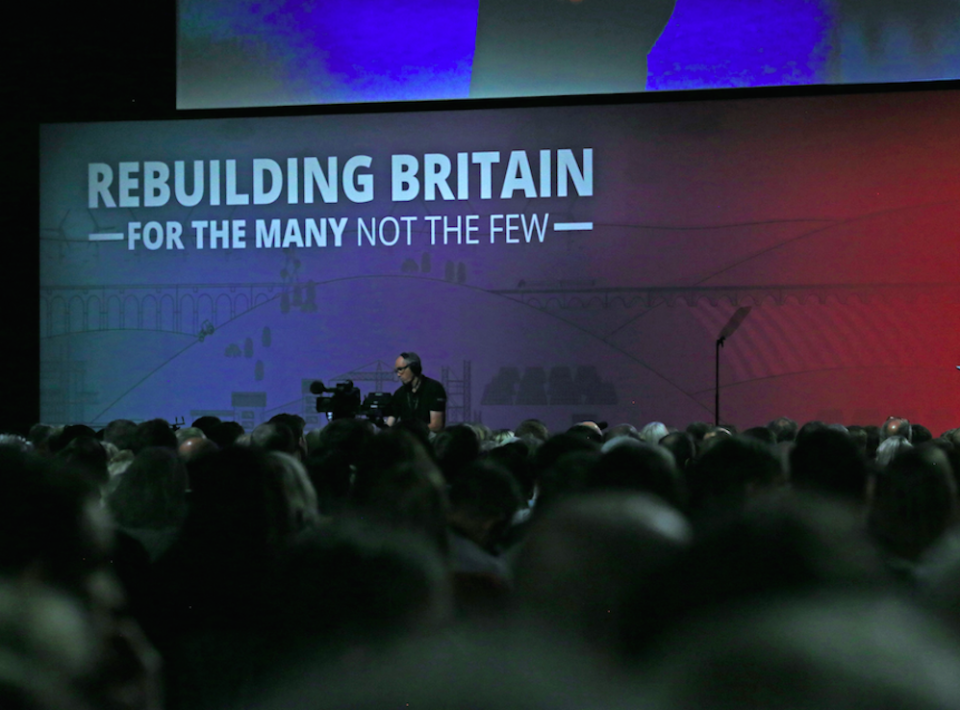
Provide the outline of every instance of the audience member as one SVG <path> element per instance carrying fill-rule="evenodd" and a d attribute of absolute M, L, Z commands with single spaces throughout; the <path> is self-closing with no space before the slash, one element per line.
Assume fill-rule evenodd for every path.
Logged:
<path fill-rule="evenodd" d="M 119 477 L 106 499 L 106 506 L 118 527 L 135 538 L 144 546 L 151 560 L 157 559 L 174 542 L 186 513 L 188 482 L 186 466 L 175 452 L 166 447 L 148 447 L 140 452 Z"/>
<path fill-rule="evenodd" d="M 647 424 L 640 429 L 639 434 L 640 440 L 653 445 L 658 444 L 663 437 L 670 433 L 669 429 L 661 422 L 654 421 Z"/>
<path fill-rule="evenodd" d="M 604 443 L 610 442 L 611 440 L 623 437 L 633 438 L 637 440 L 641 439 L 639 433 L 634 425 L 627 423 L 622 423 L 609 428 L 604 434 Z"/>
<path fill-rule="evenodd" d="M 866 452 L 868 461 L 874 461 L 876 458 L 877 451 L 880 444 L 880 428 L 875 425 L 864 425 L 863 428 L 867 435 L 867 443 Z"/>
<path fill-rule="evenodd" d="M 397 638 L 433 632 L 450 621 L 453 609 L 448 567 L 436 548 L 421 536 L 385 528 L 348 518 L 336 521 L 321 529 L 313 529 L 300 537 L 278 559 L 263 599 L 263 610 L 256 622 L 271 636 L 285 663 L 296 663 L 297 659 L 308 653 L 342 654 L 345 650 L 389 642 Z"/>
<path fill-rule="evenodd" d="M 98 488 L 85 476 L 73 470 L 68 464 L 56 466 L 12 449 L 0 449 L 0 574 L 17 583 L 46 585 L 74 600 L 92 629 L 95 648 L 90 654 L 91 672 L 84 685 L 84 694 L 90 707 L 111 710 L 154 710 L 160 707 L 159 659 L 126 609 L 125 596 L 111 565 L 114 541 L 107 516 L 100 506 Z M 68 667 L 59 668 L 62 680 L 69 675 Z M 72 623 L 69 614 L 62 619 L 63 624 Z"/>
<path fill-rule="evenodd" d="M 796 489 L 817 491 L 824 494 L 837 496 L 857 505 L 863 505 L 867 489 L 867 466 L 866 461 L 849 435 L 829 428 L 822 428 L 808 434 L 800 439 L 790 453 L 790 481 Z"/>
<path fill-rule="evenodd" d="M 514 515 L 523 503 L 521 490 L 507 470 L 490 462 L 477 462 L 467 467 L 462 474 L 449 488 L 449 498 L 450 506 L 448 516 L 451 554 L 455 571 L 495 575 L 506 581 L 509 577 L 506 567 L 498 558 L 499 544 Z"/>
<path fill-rule="evenodd" d="M 960 496 L 960 450 L 951 441 L 941 438 L 937 438 L 928 443 L 942 450 L 948 458 L 958 492 Z"/>
<path fill-rule="evenodd" d="M 759 426 L 746 429 L 741 435 L 745 437 L 755 439 L 761 442 L 772 446 L 777 443 L 776 435 L 773 431 L 766 427 L 761 427 Z"/>
<path fill-rule="evenodd" d="M 293 451 L 287 452 L 292 454 L 302 461 L 304 460 L 307 454 L 307 448 L 304 433 L 306 422 L 301 416 L 288 413 L 281 413 L 271 417 L 268 423 L 275 424 L 284 424 L 289 428 L 293 435 L 295 442 L 295 447 Z"/>
<path fill-rule="evenodd" d="M 125 472 L 136 456 L 128 448 L 118 452 L 107 464 L 107 468 L 110 479 L 105 490 L 108 494 L 119 480 L 119 475 Z"/>
<path fill-rule="evenodd" d="M 72 438 L 67 445 L 59 449 L 56 455 L 56 460 L 61 461 L 76 471 L 89 478 L 92 483 L 99 487 L 105 487 L 110 479 L 108 468 L 107 454 L 101 443 L 93 436 L 79 435 Z"/>
<path fill-rule="evenodd" d="M 329 515 L 341 512 L 345 507 L 349 497 L 351 484 L 359 463 L 370 447 L 374 445 L 375 429 L 369 421 L 353 419 L 339 419 L 331 422 L 322 429 L 309 433 L 306 440 L 314 442 L 305 461 L 305 467 L 316 492 L 321 513 Z"/>
<path fill-rule="evenodd" d="M 15 434 L 0 434 L 0 447 L 14 448 L 22 453 L 29 453 L 35 450 L 33 443 L 26 438 Z"/>
<path fill-rule="evenodd" d="M 0 577 L 0 707 L 12 710 L 94 710 L 86 688 L 95 677 L 96 634 L 92 621 L 75 599 L 46 585 L 31 580 L 17 581 Z"/>
<path fill-rule="evenodd" d="M 787 479 L 779 458 L 772 447 L 753 439 L 738 437 L 728 437 L 709 447 L 688 471 L 687 479 L 692 513 L 698 516 L 735 513 L 743 508 L 751 499 L 782 489 Z"/>
<path fill-rule="evenodd" d="M 486 444 L 491 440 L 493 433 L 489 427 L 481 423 L 473 422 L 465 425 L 473 431 L 482 450 L 483 450 Z"/>
<path fill-rule="evenodd" d="M 590 474 L 601 458 L 601 454 L 596 444 L 582 437 L 565 433 L 553 437 L 543 444 L 534 455 L 532 462 L 533 474 L 538 486 L 538 495 L 536 511 L 543 512 L 560 500 L 587 490 Z"/>
<path fill-rule="evenodd" d="M 784 710 L 903 708 L 943 710 L 960 706 L 960 685 L 954 680 L 960 673 L 960 652 L 956 640 L 937 627 L 934 620 L 900 600 L 864 593 L 851 596 L 837 595 L 760 603 L 703 618 L 696 618 L 680 627 L 647 670 L 656 699 L 653 706 L 664 710 L 742 708 L 776 708 Z"/>
<path fill-rule="evenodd" d="M 260 579 L 268 561 L 309 525 L 314 516 L 306 507 L 311 503 L 300 493 L 305 481 L 293 484 L 282 475 L 274 454 L 232 447 L 198 459 L 190 472 L 190 502 L 177 539 L 153 566 L 154 586 L 152 593 L 152 629 L 160 636 L 172 636 L 193 631 L 199 627 L 229 625 L 243 618 L 246 595 L 255 591 L 250 587 Z"/>
<path fill-rule="evenodd" d="M 585 421 L 574 425 L 568 429 L 566 433 L 572 435 L 581 437 L 593 443 L 599 444 L 603 444 L 603 433 L 599 425 L 591 421 Z"/>
<path fill-rule="evenodd" d="M 933 440 L 933 436 L 929 429 L 922 425 L 917 423 L 912 423 L 910 426 L 911 436 L 910 441 L 915 446 L 919 446 Z"/>
<path fill-rule="evenodd" d="M 544 423 L 537 419 L 527 419 L 522 422 L 516 427 L 514 431 L 517 437 L 522 438 L 529 436 L 544 442 L 551 437 L 549 430 Z"/>
<path fill-rule="evenodd" d="M 316 445 L 317 449 L 341 451 L 351 463 L 355 464 L 368 448 L 376 434 L 376 429 L 368 420 L 346 419 L 340 419 L 331 422 L 321 429 L 317 430 Z"/>
<path fill-rule="evenodd" d="M 719 426 L 712 426 L 706 431 L 698 444 L 698 448 L 701 455 L 710 448 L 715 445 L 724 440 L 731 438 L 733 434 L 728 428 Z"/>
<path fill-rule="evenodd" d="M 84 425 L 70 425 L 64 427 L 58 431 L 50 438 L 48 443 L 50 452 L 56 454 L 65 448 L 75 439 L 79 437 L 88 437 L 96 440 L 96 432 L 88 426 Z"/>
<path fill-rule="evenodd" d="M 45 424 L 37 423 L 30 427 L 27 438 L 33 445 L 36 452 L 42 456 L 48 456 L 52 453 L 50 447 L 51 439 L 54 435 L 56 431 L 55 427 Z"/>
<path fill-rule="evenodd" d="M 869 436 L 865 427 L 856 425 L 848 427 L 848 435 L 865 461 L 871 460 L 873 457 L 868 455 L 868 442 Z"/>
<path fill-rule="evenodd" d="M 685 472 L 693 462 L 696 456 L 696 444 L 693 438 L 689 433 L 677 431 L 666 435 L 659 443 L 662 447 L 666 449 L 673 455 L 676 466 L 681 473 Z"/>
<path fill-rule="evenodd" d="M 221 422 L 220 418 L 212 415 L 204 415 L 195 420 L 191 425 L 191 427 L 199 428 L 207 438 L 212 438 L 213 431 Z"/>
<path fill-rule="evenodd" d="M 443 555 L 448 552 L 447 525 L 448 502 L 443 477 L 437 465 L 419 439 L 398 425 L 378 434 L 357 464 L 355 478 L 350 490 L 350 511 L 354 515 L 387 527 L 420 534 L 433 543 Z"/>
<path fill-rule="evenodd" d="M 176 451 L 178 444 L 176 435 L 168 422 L 158 418 L 138 424 L 132 435 L 130 449 L 136 454 L 148 447 L 166 447 Z"/>
<path fill-rule="evenodd" d="M 489 437 L 480 440 L 480 447 L 481 451 L 485 452 L 515 441 L 521 441 L 515 435 L 513 431 L 508 429 L 499 429 L 491 431 Z"/>
<path fill-rule="evenodd" d="M 796 421 L 786 417 L 782 417 L 773 420 L 767 424 L 767 428 L 774 434 L 776 443 L 791 442 L 795 440 L 798 432 L 798 426 Z"/>
<path fill-rule="evenodd" d="M 613 656 L 617 654 L 625 604 L 636 581 L 654 579 L 660 567 L 692 540 L 692 532 L 687 522 L 675 509 L 652 497 L 630 492 L 605 492 L 570 499 L 555 506 L 532 526 L 514 565 L 518 610 L 524 619 L 570 634 L 602 654 Z"/>
<path fill-rule="evenodd" d="M 608 669 L 596 669 L 584 656 L 581 647 L 564 638 L 534 635 L 509 629 L 462 625 L 447 633 L 426 638 L 414 637 L 360 663 L 352 653 L 331 667 L 308 657 L 289 673 L 285 683 L 274 689 L 267 701 L 257 706 L 263 710 L 288 710 L 294 707 L 320 710 L 383 710 L 387 708 L 432 708 L 450 710 L 624 710 L 642 705 L 635 694 L 629 694 L 613 681 Z"/>
<path fill-rule="evenodd" d="M 627 439 L 625 444 L 603 453 L 598 463 L 589 474 L 588 487 L 593 490 L 612 490 L 641 492 L 655 495 L 678 510 L 685 510 L 687 499 L 685 486 L 672 455 L 666 448 L 635 440 Z"/>
<path fill-rule="evenodd" d="M 814 432 L 827 428 L 827 424 L 825 422 L 818 420 L 811 420 L 802 425 L 798 431 L 794 440 L 797 444 L 804 438 Z"/>
<path fill-rule="evenodd" d="M 425 450 L 432 452 L 434 448 L 432 445 L 436 435 L 431 431 L 426 423 L 418 419 L 409 419 L 404 421 L 400 421 L 394 424 L 392 428 L 399 427 L 398 431 L 404 431 L 418 440 Z M 470 430 L 473 434 L 475 439 L 479 442 L 476 429 L 465 425 L 459 425 Z"/>
<path fill-rule="evenodd" d="M 245 433 L 243 426 L 237 422 L 231 421 L 219 422 L 210 427 L 209 431 L 205 431 L 207 438 L 214 442 L 221 449 L 225 449 L 236 443 L 237 439 Z"/>
<path fill-rule="evenodd" d="M 219 447 L 215 442 L 205 437 L 191 437 L 183 440 L 178 447 L 177 452 L 180 457 L 184 462 L 189 463 L 200 456 L 218 451 Z"/>
<path fill-rule="evenodd" d="M 912 429 L 909 421 L 903 418 L 891 416 L 886 421 L 880 428 L 880 439 L 881 443 L 892 437 L 899 436 L 912 443 Z"/>
<path fill-rule="evenodd" d="M 205 440 L 206 436 L 202 430 L 197 427 L 181 427 L 174 432 L 178 443 L 178 446 L 188 439 L 193 438 L 200 438 Z"/>
<path fill-rule="evenodd" d="M 132 449 L 134 442 L 134 437 L 137 427 L 136 423 L 127 419 L 118 419 L 110 422 L 103 430 L 103 441 L 116 445 L 118 449 L 123 450 Z"/>
<path fill-rule="evenodd" d="M 484 454 L 481 459 L 502 467 L 509 472 L 520 488 L 524 509 L 529 510 L 528 506 L 532 505 L 537 495 L 536 486 L 537 482 L 533 470 L 530 452 L 525 442 L 516 438 L 515 440 L 492 449 Z"/>
<path fill-rule="evenodd" d="M 288 425 L 282 422 L 268 422 L 258 426 L 251 432 L 250 445 L 256 448 L 266 451 L 275 451 L 299 456 L 300 448 L 296 434 Z"/>
<path fill-rule="evenodd" d="M 863 530 L 860 517 L 847 506 L 814 496 L 798 496 L 757 500 L 738 515 L 723 515 L 703 525 L 690 546 L 653 577 L 641 580 L 632 590 L 633 597 L 625 603 L 620 646 L 625 660 L 647 661 L 660 655 L 660 644 L 685 620 L 712 615 L 721 616 L 739 607 L 830 592 L 845 593 L 867 592 L 881 593 L 890 588 L 891 580 L 878 553 Z"/>
<path fill-rule="evenodd" d="M 699 446 L 703 440 L 708 431 L 710 431 L 712 427 L 708 423 L 698 421 L 698 422 L 689 423 L 685 430 L 689 434 L 694 438 L 696 444 Z"/>
<path fill-rule="evenodd" d="M 434 438 L 433 446 L 439 466 L 447 483 L 452 485 L 459 477 L 463 469 L 478 457 L 480 450 L 479 441 L 474 430 L 465 425 L 454 425 L 447 427 Z"/>
<path fill-rule="evenodd" d="M 500 546 L 517 511 L 523 503 L 520 488 L 506 470 L 490 462 L 475 462 L 463 470 L 458 478 L 450 485 L 448 523 L 450 559 L 454 576 L 454 591 L 458 612 L 466 616 L 482 614 L 502 613 L 507 603 L 507 594 L 511 582 L 508 564 L 502 559 Z"/>
<path fill-rule="evenodd" d="M 882 468 L 886 467 L 892 460 L 896 456 L 902 451 L 912 448 L 912 444 L 904 437 L 900 436 L 892 436 L 882 441 L 876 451 L 876 456 L 875 460 L 877 465 Z"/>
<path fill-rule="evenodd" d="M 956 483 L 946 455 L 941 449 L 928 444 L 922 447 L 905 448 L 895 455 L 886 467 L 874 473 L 868 495 L 867 528 L 893 569 L 911 577 L 913 567 L 920 558 L 958 519 L 958 503 Z"/>

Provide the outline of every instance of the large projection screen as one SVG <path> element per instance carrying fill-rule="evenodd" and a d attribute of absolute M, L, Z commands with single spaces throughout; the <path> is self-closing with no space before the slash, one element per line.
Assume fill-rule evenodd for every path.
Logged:
<path fill-rule="evenodd" d="M 418 351 L 427 374 L 445 382 L 450 398 L 448 422 L 479 421 L 499 429 L 536 416 L 555 429 L 585 419 L 678 425 L 714 418 L 715 339 L 738 308 L 752 309 L 720 353 L 721 418 L 744 428 L 778 417 L 877 424 L 890 415 L 906 416 L 939 431 L 956 425 L 960 378 L 960 262 L 957 251 L 960 95 L 952 90 L 839 96 L 763 98 L 593 106 L 45 125 L 41 130 L 41 420 L 101 426 L 113 419 L 185 418 L 211 413 L 253 426 L 279 412 L 301 412 L 313 426 L 324 423 L 307 391 L 310 380 L 353 380 L 363 392 L 395 390 L 392 362 L 400 351 Z"/>
<path fill-rule="evenodd" d="M 177 108 L 191 109 L 448 99 L 479 99 L 719 88 L 900 82 L 960 79 L 960 5 L 954 0 L 425 0 L 178 0 L 177 61 Z"/>

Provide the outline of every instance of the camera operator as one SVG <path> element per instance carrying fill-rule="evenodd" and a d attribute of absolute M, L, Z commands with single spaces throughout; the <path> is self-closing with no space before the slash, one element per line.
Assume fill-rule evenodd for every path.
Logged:
<path fill-rule="evenodd" d="M 384 420 L 387 426 L 392 426 L 397 421 L 420 420 L 427 424 L 430 432 L 440 432 L 445 426 L 446 393 L 442 383 L 423 375 L 420 357 L 415 352 L 403 352 L 395 361 L 395 371 L 402 384 L 393 396 L 388 413 Z"/>

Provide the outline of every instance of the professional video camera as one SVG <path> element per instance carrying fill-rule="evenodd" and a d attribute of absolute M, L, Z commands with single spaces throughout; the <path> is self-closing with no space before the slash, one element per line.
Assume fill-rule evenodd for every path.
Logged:
<path fill-rule="evenodd" d="M 373 422 L 379 427 L 385 427 L 383 419 L 392 399 L 392 394 L 384 392 L 371 392 L 366 395 L 360 408 L 360 414 Z"/>
<path fill-rule="evenodd" d="M 361 403 L 360 389 L 355 387 L 351 379 L 335 383 L 333 388 L 328 388 L 324 386 L 323 382 L 318 380 L 310 384 L 310 392 L 315 395 L 328 395 L 317 397 L 316 408 L 318 412 L 325 413 L 331 421 L 339 419 L 363 416 L 373 421 L 379 426 L 383 426 L 383 415 L 390 402 L 392 395 L 388 393 L 368 393 Z"/>
<path fill-rule="evenodd" d="M 310 392 L 315 395 L 328 395 L 317 397 L 316 410 L 327 414 L 329 419 L 334 420 L 344 418 L 353 418 L 358 414 L 361 402 L 360 391 L 351 380 L 335 383 L 333 388 L 328 388 L 324 386 L 323 382 L 318 380 L 310 384 Z"/>

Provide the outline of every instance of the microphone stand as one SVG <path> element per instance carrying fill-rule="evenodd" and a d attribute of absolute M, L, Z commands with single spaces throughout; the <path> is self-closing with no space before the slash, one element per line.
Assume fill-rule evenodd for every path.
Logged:
<path fill-rule="evenodd" d="M 750 312 L 751 307 L 745 306 L 738 309 L 733 315 L 721 331 L 716 342 L 715 357 L 715 426 L 720 426 L 720 349 L 724 346 L 725 340 L 735 332 Z"/>
<path fill-rule="evenodd" d="M 720 351 L 724 344 L 726 337 L 721 337 L 716 341 L 715 356 L 715 426 L 719 427 L 720 423 Z"/>

